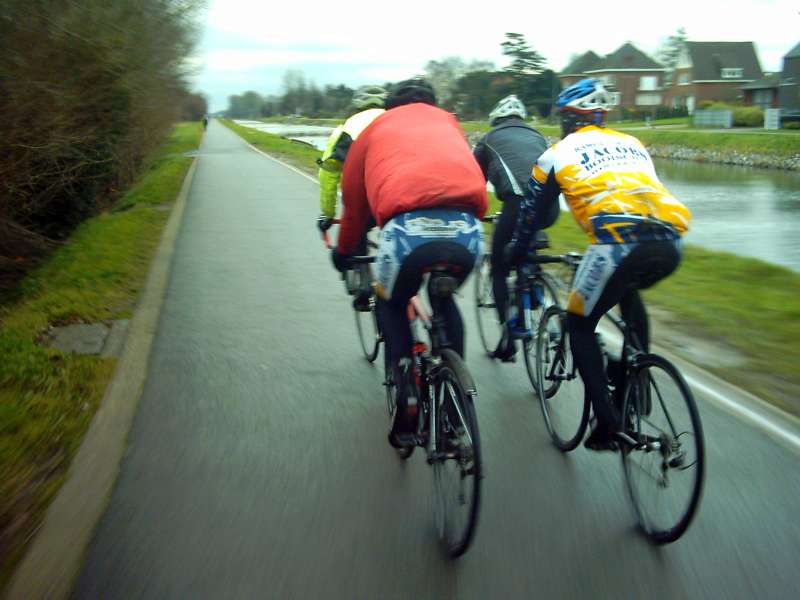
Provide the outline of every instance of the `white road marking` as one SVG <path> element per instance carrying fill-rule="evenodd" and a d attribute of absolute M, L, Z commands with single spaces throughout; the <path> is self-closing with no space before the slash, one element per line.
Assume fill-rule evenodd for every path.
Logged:
<path fill-rule="evenodd" d="M 800 437 L 791 431 L 782 427 L 776 423 L 748 407 L 744 404 L 731 399 L 718 391 L 695 378 L 684 374 L 684 378 L 691 387 L 699 390 L 708 396 L 717 404 L 742 420 L 747 421 L 771 435 L 780 439 L 800 453 Z"/>
<path fill-rule="evenodd" d="M 311 181 L 319 185 L 319 182 L 317 178 L 313 177 L 297 168 L 282 161 L 260 150 L 251 144 L 245 142 L 249 148 L 271 160 L 278 163 Z"/>

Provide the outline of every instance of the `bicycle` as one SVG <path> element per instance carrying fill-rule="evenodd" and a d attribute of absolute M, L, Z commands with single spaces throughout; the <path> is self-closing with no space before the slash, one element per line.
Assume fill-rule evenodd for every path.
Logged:
<path fill-rule="evenodd" d="M 665 358 L 655 353 L 644 352 L 635 334 L 620 317 L 610 312 L 605 315 L 621 337 L 620 359 L 622 377 L 618 390 L 609 389 L 621 409 L 623 425 L 615 437 L 621 456 L 628 494 L 639 526 L 648 538 L 658 544 L 670 543 L 680 538 L 692 522 L 699 505 L 705 475 L 705 453 L 702 423 L 691 391 L 677 368 Z M 585 434 L 589 420 L 590 404 L 572 359 L 564 308 L 551 305 L 540 320 L 536 348 L 537 375 L 539 383 L 538 394 L 547 429 L 555 445 L 565 453 L 576 448 Z M 664 504 L 663 496 L 678 487 L 685 488 L 676 512 L 663 520 L 653 514 Z M 580 261 L 580 254 L 547 257 L 553 261 L 561 261 L 575 271 Z M 649 504 L 645 487 L 650 482 L 659 497 Z M 607 361 L 610 354 L 601 343 Z"/>
<path fill-rule="evenodd" d="M 358 337 L 365 359 L 371 363 L 375 361 L 380 351 L 380 345 L 383 340 L 378 324 L 375 298 L 371 288 L 372 280 L 371 271 L 368 264 L 359 264 L 356 268 L 349 270 L 342 275 L 348 295 L 355 296 L 370 294 L 366 309 L 360 309 L 354 305 L 354 315 Z M 327 230 L 322 233 L 323 240 L 327 248 L 332 248 Z M 368 239 L 367 248 L 375 248 L 376 244 Z M 332 219 L 330 224 L 340 224 L 340 219 Z"/>
<path fill-rule="evenodd" d="M 537 387 L 534 355 L 535 347 L 535 337 L 539 320 L 548 306 L 558 303 L 557 283 L 552 276 L 541 269 L 538 262 L 533 263 L 523 262 L 512 267 L 510 273 L 514 281 L 509 286 L 509 300 L 508 298 L 510 332 L 512 340 L 522 340 L 524 361 L 530 383 L 536 392 Z M 483 257 L 476 273 L 475 293 L 478 328 L 482 344 L 487 354 L 492 356 L 499 343 L 505 327 L 498 315 L 493 293 L 490 253 L 486 253 Z M 550 246 L 545 232 L 539 232 L 534 249 L 543 249 Z M 499 219 L 500 213 L 481 219 L 485 222 L 494 224 Z"/>
<path fill-rule="evenodd" d="M 453 348 L 447 337 L 444 319 L 440 316 L 439 305 L 454 294 L 458 286 L 457 280 L 449 273 L 447 264 L 430 268 L 431 313 L 418 296 L 412 297 L 407 307 L 414 341 L 412 348 L 413 370 L 419 394 L 417 426 L 412 445 L 394 449 L 401 459 L 408 460 L 416 447 L 425 449 L 427 463 L 432 466 L 434 478 L 434 515 L 438 533 L 449 558 L 457 558 L 466 552 L 474 538 L 481 498 L 482 454 L 475 404 L 477 397 L 477 388 L 461 357 Z M 390 424 L 397 408 L 396 396 L 397 390 L 387 353 L 384 352 L 384 384 Z M 354 256 L 349 259 L 355 270 L 376 260 L 376 256 Z M 379 339 L 384 340 L 376 318 Z M 374 292 L 370 300 L 374 307 Z"/>

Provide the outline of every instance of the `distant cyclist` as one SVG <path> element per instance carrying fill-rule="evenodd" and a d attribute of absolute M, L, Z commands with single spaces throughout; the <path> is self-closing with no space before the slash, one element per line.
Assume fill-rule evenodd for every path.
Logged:
<path fill-rule="evenodd" d="M 500 322 L 506 323 L 509 292 L 506 279 L 510 270 L 503 260 L 503 249 L 511 239 L 517 219 L 520 203 L 524 196 L 533 165 L 547 147 L 547 141 L 539 132 L 525 123 L 526 109 L 516 95 L 509 95 L 498 102 L 489 115 L 491 130 L 479 140 L 473 152 L 487 180 L 492 183 L 496 195 L 503 203 L 502 213 L 494 228 L 491 259 L 493 294 Z M 516 351 L 514 342 L 511 338 L 506 324 L 503 335 L 494 353 L 494 357 L 511 362 Z"/>
<path fill-rule="evenodd" d="M 448 265 L 461 284 L 467 278 L 482 253 L 482 231 L 480 219 L 486 212 L 487 200 L 485 181 L 456 120 L 451 114 L 437 107 L 433 88 L 423 79 L 412 79 L 397 84 L 387 96 L 385 113 L 377 117 L 352 145 L 344 166 L 342 186 L 343 213 L 337 248 L 332 253 L 333 263 L 340 272 L 348 268 L 347 258 L 357 252 L 361 238 L 373 218 L 381 230 L 376 267 L 377 275 L 378 314 L 385 339 L 387 355 L 397 383 L 397 409 L 389 440 L 395 446 L 407 445 L 414 430 L 417 392 L 412 370 L 412 334 L 406 311 L 409 300 L 417 293 L 425 273 L 434 265 Z M 455 350 L 463 356 L 464 346 L 463 323 L 454 299 L 446 300 L 440 315 L 445 319 L 447 335 Z"/>
<path fill-rule="evenodd" d="M 383 87 L 375 85 L 365 85 L 356 90 L 351 101 L 352 107 L 356 112 L 330 134 L 325 151 L 317 161 L 319 166 L 320 200 L 320 215 L 317 220 L 318 227 L 323 232 L 329 229 L 336 214 L 337 194 L 342 174 L 342 168 L 352 143 L 359 135 L 375 118 L 383 113 L 387 91 Z M 353 300 L 356 308 L 364 309 L 368 307 L 368 295 L 362 292 Z M 358 249 L 360 254 L 364 254 L 366 250 L 366 232 Z"/>
<path fill-rule="evenodd" d="M 522 204 L 514 238 L 506 252 L 508 263 L 522 259 L 534 232 L 539 229 L 562 193 L 574 217 L 589 236 L 591 242 L 578 269 L 568 302 L 567 324 L 574 361 L 583 379 L 597 421 L 584 445 L 593 450 L 614 449 L 613 435 L 621 426 L 619 407 L 611 401 L 600 346 L 594 332 L 601 316 L 619 302 L 623 317 L 646 352 L 650 344 L 647 315 L 638 290 L 647 288 L 675 271 L 681 259 L 681 237 L 687 230 L 691 216 L 689 210 L 671 195 L 658 179 L 650 155 L 637 138 L 603 127 L 610 102 L 609 94 L 598 80 L 584 79 L 562 91 L 555 104 L 561 115 L 562 139 L 543 154 L 534 167 L 528 196 Z M 610 365 L 611 384 L 619 387 L 618 370 Z"/>

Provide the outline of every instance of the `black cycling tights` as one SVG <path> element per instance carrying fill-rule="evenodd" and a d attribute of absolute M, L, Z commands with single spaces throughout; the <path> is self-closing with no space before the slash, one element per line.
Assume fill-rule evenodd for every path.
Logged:
<path fill-rule="evenodd" d="M 649 351 L 649 328 L 647 314 L 638 290 L 647 288 L 672 273 L 680 263 L 680 253 L 673 241 L 642 242 L 624 258 L 610 278 L 590 315 L 584 317 L 568 312 L 567 323 L 574 360 L 584 382 L 587 394 L 601 426 L 614 428 L 619 425 L 621 416 L 618 409 L 608 400 L 607 378 L 603 370 L 602 352 L 594 332 L 601 317 L 616 304 L 620 305 L 622 317 L 632 332 L 636 335 L 643 350 Z M 612 381 L 612 385 L 618 385 L 620 381 Z M 609 373 L 616 370 L 610 365 Z M 618 368 L 615 376 L 620 375 Z"/>
<path fill-rule="evenodd" d="M 517 196 L 504 200 L 502 212 L 495 226 L 492 238 L 491 267 L 493 294 L 500 322 L 505 322 L 507 317 L 506 312 L 509 294 L 507 283 L 507 277 L 509 273 L 509 268 L 503 260 L 503 253 L 505 245 L 512 239 L 517 220 L 520 205 L 522 198 Z"/>
<path fill-rule="evenodd" d="M 407 312 L 408 301 L 418 292 L 425 272 L 432 265 L 444 263 L 453 266 L 450 270 L 461 285 L 475 265 L 475 256 L 462 245 L 452 242 L 437 241 L 425 244 L 412 251 L 402 264 L 389 301 L 378 298 L 378 316 L 386 344 L 385 350 L 388 354 L 390 364 L 395 365 L 401 358 L 411 357 L 413 338 Z M 464 350 L 464 326 L 459 310 L 453 298 L 440 299 L 438 316 L 444 319 L 448 340 L 456 352 L 463 356 Z M 428 293 L 430 299 L 430 287 Z"/>

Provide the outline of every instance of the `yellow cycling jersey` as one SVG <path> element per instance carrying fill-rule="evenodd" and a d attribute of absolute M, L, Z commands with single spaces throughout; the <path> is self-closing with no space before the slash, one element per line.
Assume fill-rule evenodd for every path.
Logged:
<path fill-rule="evenodd" d="M 543 186 L 552 171 L 568 206 L 581 227 L 591 236 L 593 244 L 598 242 L 598 233 L 606 241 L 622 243 L 628 241 L 617 233 L 644 217 L 668 223 L 681 235 L 688 230 L 691 214 L 687 207 L 672 196 L 657 177 L 651 157 L 640 141 L 632 136 L 592 125 L 579 129 L 552 146 L 542 154 L 533 169 L 532 178 Z M 630 222 L 626 220 L 627 215 L 632 218 Z"/>
<path fill-rule="evenodd" d="M 372 108 L 360 112 L 353 115 L 331 133 L 325 150 L 319 161 L 320 201 L 320 208 L 322 213 L 331 218 L 335 215 L 336 207 L 337 192 L 341 177 L 343 163 L 349 146 L 368 125 L 385 111 L 384 109 Z"/>

